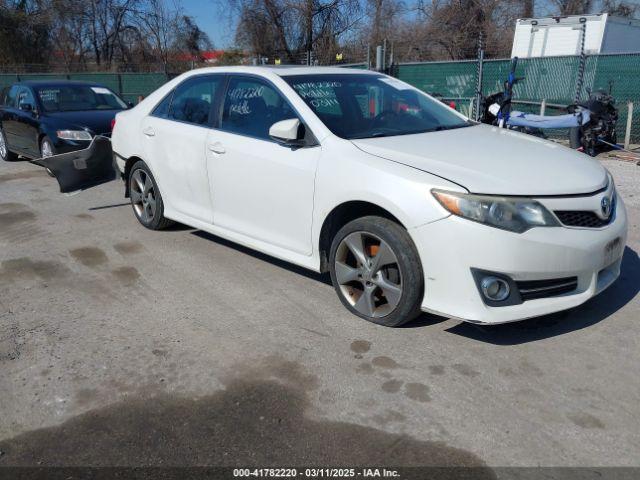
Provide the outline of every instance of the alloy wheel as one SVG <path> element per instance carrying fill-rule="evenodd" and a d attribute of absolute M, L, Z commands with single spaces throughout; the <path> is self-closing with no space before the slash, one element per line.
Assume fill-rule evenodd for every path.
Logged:
<path fill-rule="evenodd" d="M 152 222 L 156 215 L 157 203 L 155 189 L 151 176 L 143 170 L 138 169 L 131 175 L 130 189 L 131 201 L 136 215 L 140 218 L 143 223 L 147 224 Z"/>
<path fill-rule="evenodd" d="M 390 246 L 376 235 L 366 232 L 355 232 L 344 238 L 337 248 L 335 259 L 335 275 L 342 294 L 356 311 L 365 316 L 376 318 L 380 318 L 390 315 L 396 308 L 400 302 L 403 293 L 402 274 L 396 255 Z"/>
<path fill-rule="evenodd" d="M 42 158 L 48 158 L 53 156 L 54 155 L 53 150 L 51 145 L 48 141 L 44 141 L 42 144 L 41 149 Z"/>

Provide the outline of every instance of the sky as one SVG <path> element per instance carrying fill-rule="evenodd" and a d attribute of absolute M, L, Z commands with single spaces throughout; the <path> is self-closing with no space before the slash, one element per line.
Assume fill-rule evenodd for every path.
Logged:
<path fill-rule="evenodd" d="M 220 12 L 219 6 L 212 0 L 180 0 L 186 14 L 192 16 L 196 21 L 199 27 L 209 35 L 216 49 L 223 49 L 233 45 L 234 33 L 234 25 L 230 25 L 227 17 Z"/>

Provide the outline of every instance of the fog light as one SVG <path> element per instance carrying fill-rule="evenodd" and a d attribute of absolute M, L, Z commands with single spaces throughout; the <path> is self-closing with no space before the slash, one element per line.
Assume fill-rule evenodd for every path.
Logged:
<path fill-rule="evenodd" d="M 489 276 L 482 279 L 481 286 L 482 291 L 485 297 L 490 300 L 499 302 L 504 301 L 509 298 L 510 292 L 509 284 L 503 279 L 491 276 Z"/>

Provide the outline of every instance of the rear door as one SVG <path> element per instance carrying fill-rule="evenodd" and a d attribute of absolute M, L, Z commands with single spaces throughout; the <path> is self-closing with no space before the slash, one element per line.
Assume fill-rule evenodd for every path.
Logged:
<path fill-rule="evenodd" d="M 213 214 L 207 169 L 206 142 L 213 119 L 213 108 L 225 77 L 221 74 L 192 76 L 177 87 L 170 98 L 165 99 L 150 116 L 143 120 L 141 138 L 146 159 L 158 183 L 167 207 L 189 217 L 209 224 L 213 223 Z"/>

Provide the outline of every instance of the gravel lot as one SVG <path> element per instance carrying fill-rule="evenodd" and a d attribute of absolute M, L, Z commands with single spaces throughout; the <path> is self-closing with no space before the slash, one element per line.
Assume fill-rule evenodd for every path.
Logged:
<path fill-rule="evenodd" d="M 615 177 L 630 214 L 631 231 L 621 280 L 598 298 L 573 311 L 512 325 L 484 328 L 426 315 L 404 329 L 384 329 L 348 315 L 326 279 L 186 227 L 159 233 L 144 230 L 135 219 L 117 182 L 69 198 L 58 193 L 56 184 L 39 168 L 24 162 L 0 163 L 0 453 L 0 465 L 303 465 L 308 464 L 550 466 L 640 466 L 640 391 L 638 334 L 640 317 L 640 168 L 632 163 L 603 159 Z"/>

